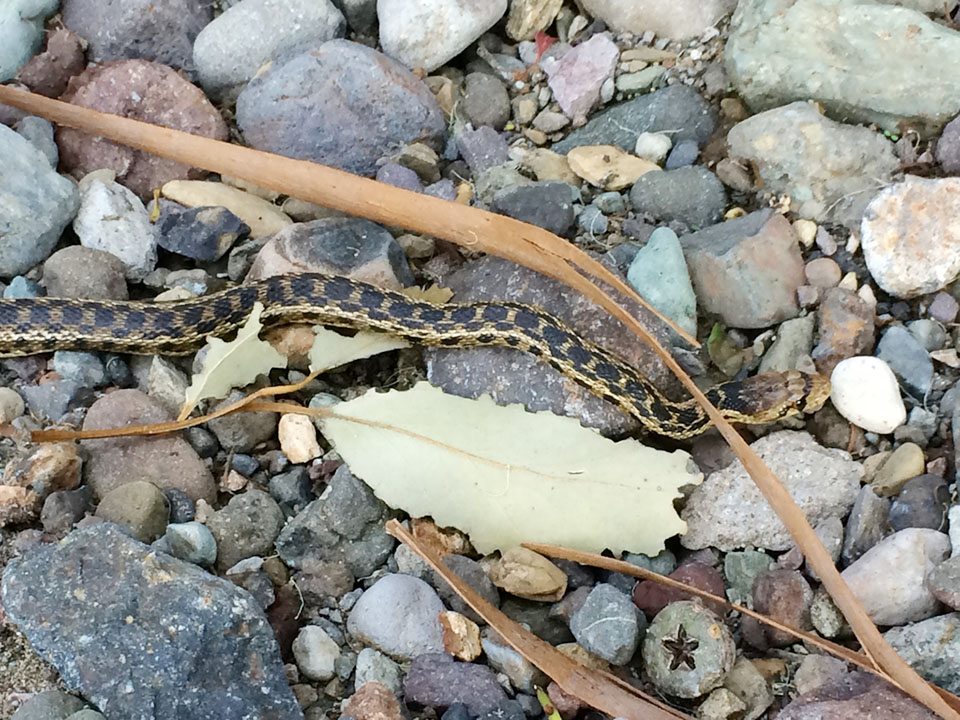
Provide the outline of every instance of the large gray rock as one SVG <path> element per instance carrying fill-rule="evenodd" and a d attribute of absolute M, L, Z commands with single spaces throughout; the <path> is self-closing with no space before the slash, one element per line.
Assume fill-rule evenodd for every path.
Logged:
<path fill-rule="evenodd" d="M 960 34 L 914 10 L 893 5 L 850 0 L 741 0 L 734 14 L 725 53 L 728 76 L 740 95 L 755 110 L 765 110 L 797 100 L 815 99 L 837 120 L 852 123 L 873 123 L 898 134 L 910 126 L 926 136 L 934 135 L 960 110 L 960 78 L 954 70 L 960 61 Z M 923 82 L 917 82 L 921 67 Z"/>
<path fill-rule="evenodd" d="M 0 223 L 0 277 L 8 278 L 25 272 L 48 257 L 66 226 L 73 218 L 79 206 L 79 194 L 75 184 L 52 169 L 43 153 L 25 138 L 6 126 L 0 125 L 0 167 L 4 168 L 0 176 L 0 207 L 4 208 Z"/>
<path fill-rule="evenodd" d="M 272 629 L 250 594 L 226 580 L 218 578 L 195 566 L 155 551 L 128 536 L 116 525 L 101 523 L 72 532 L 61 543 L 42 545 L 33 553 L 13 560 L 5 569 L 0 590 L 6 615 L 27 637 L 34 649 L 56 667 L 65 683 L 113 717 L 141 720 L 197 720 L 215 717 L 255 717 L 274 720 L 302 719 L 303 715 L 289 687 Z"/>
<path fill-rule="evenodd" d="M 332 40 L 320 45 L 294 52 L 275 61 L 269 70 L 251 81 L 239 95 L 237 105 L 237 122 L 249 144 L 259 149 L 330 165 L 359 175 L 372 175 L 376 170 L 376 160 L 397 150 L 407 142 L 422 141 L 440 151 L 446 127 L 442 112 L 429 89 L 406 68 L 375 50 L 346 40 Z"/>
<path fill-rule="evenodd" d="M 724 16 L 736 7 L 736 0 L 580 0 L 581 7 L 593 17 L 604 21 L 609 27 L 622 32 L 626 31 L 641 34 L 647 31 L 653 31 L 659 36 L 680 40 L 685 40 L 699 35 L 715 24 Z"/>
<path fill-rule="evenodd" d="M 955 612 L 920 621 L 906 626 L 893 628 L 884 633 L 884 637 L 904 660 L 908 663 L 925 679 L 955 694 L 960 692 L 960 613 Z"/>
<path fill-rule="evenodd" d="M 754 166 L 765 191 L 775 194 L 788 194 L 792 201 L 791 208 L 798 216 L 824 222 L 838 222 L 854 228 L 859 224 L 864 209 L 879 187 L 899 166 L 892 144 L 880 135 L 866 128 L 849 126 L 827 119 L 807 102 L 797 102 L 758 114 L 734 126 L 727 135 L 730 156 L 744 159 Z"/>

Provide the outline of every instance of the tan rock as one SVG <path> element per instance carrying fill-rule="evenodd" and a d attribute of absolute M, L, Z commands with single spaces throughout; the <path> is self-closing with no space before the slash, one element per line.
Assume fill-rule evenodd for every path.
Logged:
<path fill-rule="evenodd" d="M 532 40 L 538 31 L 542 31 L 549 27 L 556 17 L 562 5 L 562 0 L 512 0 L 510 7 L 506 28 L 507 34 L 513 41 Z"/>
<path fill-rule="evenodd" d="M 80 483 L 80 475 L 82 463 L 75 444 L 71 443 L 49 443 L 38 445 L 18 462 L 8 462 L 3 477 L 3 485 L 17 486 L 30 489 L 42 498 L 55 491 L 76 489 Z"/>
<path fill-rule="evenodd" d="M 322 454 L 317 438 L 316 430 L 309 416 L 289 413 L 283 415 L 280 419 L 278 427 L 278 433 L 281 450 L 292 463 L 299 464 L 305 463 L 318 457 Z"/>
<path fill-rule="evenodd" d="M 923 451 L 917 444 L 908 442 L 898 447 L 892 454 L 880 467 L 869 484 L 879 496 L 893 496 L 898 494 L 907 480 L 924 473 L 925 467 L 925 460 Z"/>
<path fill-rule="evenodd" d="M 548 149 L 538 148 L 524 154 L 520 161 L 521 167 L 531 172 L 538 181 L 561 181 L 578 187 L 582 184 L 582 180 L 570 167 L 567 157 Z"/>
<path fill-rule="evenodd" d="M 476 623 L 457 612 L 447 611 L 439 614 L 438 618 L 443 631 L 443 642 L 445 651 L 459 660 L 470 662 L 479 657 L 482 651 L 479 629 Z"/>
<path fill-rule="evenodd" d="M 573 172 L 594 186 L 607 190 L 621 190 L 631 185 L 640 177 L 648 172 L 661 170 L 656 164 L 627 153 L 618 147 L 609 145 L 596 145 L 573 148 L 567 153 L 567 160 Z"/>
<path fill-rule="evenodd" d="M 372 681 L 364 684 L 351 697 L 343 709 L 343 715 L 351 717 L 357 720 L 404 720 L 404 715 L 397 699 L 388 687 L 378 682 Z"/>
<path fill-rule="evenodd" d="M 250 227 L 250 236 L 255 238 L 268 236 L 291 224 L 292 220 L 270 201 L 223 183 L 186 180 L 175 180 L 162 185 L 162 196 L 188 207 L 213 206 L 222 206 L 228 209 Z"/>
<path fill-rule="evenodd" d="M 518 547 L 506 551 L 499 560 L 490 568 L 490 577 L 494 584 L 512 594 L 523 598 L 548 602 L 554 602 L 560 600 L 566 592 L 567 578 L 563 571 L 543 556 L 525 548 Z"/>

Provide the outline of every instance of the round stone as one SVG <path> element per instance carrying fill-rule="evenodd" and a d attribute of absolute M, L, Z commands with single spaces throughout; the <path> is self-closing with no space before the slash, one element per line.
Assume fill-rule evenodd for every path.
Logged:
<path fill-rule="evenodd" d="M 905 422 L 906 414 L 897 379 L 887 363 L 876 357 L 858 356 L 843 360 L 837 364 L 831 375 L 831 399 L 838 412 L 850 422 L 868 431 L 883 434 L 890 433 Z"/>

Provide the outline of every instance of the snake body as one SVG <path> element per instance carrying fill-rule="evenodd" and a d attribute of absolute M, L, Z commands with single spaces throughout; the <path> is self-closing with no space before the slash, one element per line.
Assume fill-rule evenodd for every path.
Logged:
<path fill-rule="evenodd" d="M 442 347 L 499 346 L 515 348 L 533 355 L 639 420 L 650 431 L 681 440 L 704 431 L 711 422 L 694 400 L 672 402 L 656 389 L 648 379 L 619 358 L 583 338 L 557 318 L 535 306 L 506 302 L 478 302 L 466 304 L 433 304 L 341 276 L 312 274 L 273 277 L 193 299 L 169 302 L 90 300 L 63 298 L 0 299 L 0 357 L 22 356 L 63 349 L 128 353 L 183 355 L 199 350 L 208 336 L 225 336 L 242 326 L 257 301 L 265 306 L 261 318 L 266 326 L 302 322 L 346 328 L 382 331 L 419 344 Z M 729 421 L 761 424 L 820 407 L 829 393 L 829 383 L 824 377 L 792 371 L 784 373 L 768 373 L 712 387 L 706 394 Z"/>

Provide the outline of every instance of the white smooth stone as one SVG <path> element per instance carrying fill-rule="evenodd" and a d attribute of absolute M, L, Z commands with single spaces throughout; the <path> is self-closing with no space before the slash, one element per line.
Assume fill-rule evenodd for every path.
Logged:
<path fill-rule="evenodd" d="M 839 362 L 831 375 L 831 400 L 839 413 L 850 422 L 868 431 L 883 434 L 889 433 L 905 422 L 906 412 L 896 377 L 886 362 L 878 358 L 870 356 L 857 356 Z"/>

